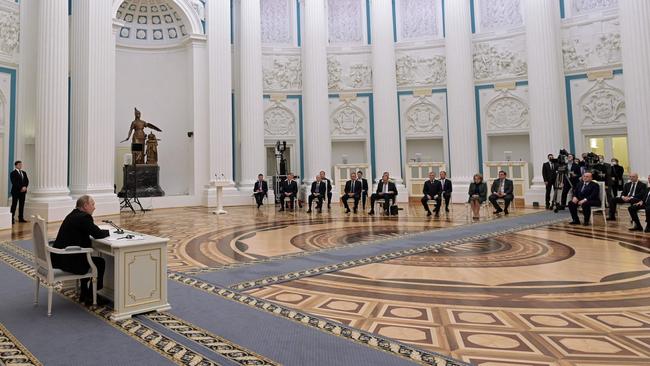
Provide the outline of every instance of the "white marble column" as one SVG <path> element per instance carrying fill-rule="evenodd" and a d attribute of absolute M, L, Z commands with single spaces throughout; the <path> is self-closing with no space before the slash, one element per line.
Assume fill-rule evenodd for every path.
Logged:
<path fill-rule="evenodd" d="M 526 35 L 529 89 L 530 112 L 530 143 L 532 155 L 533 173 L 533 184 L 525 196 L 526 203 L 530 206 L 534 201 L 544 205 L 545 186 L 542 176 L 542 166 L 550 152 L 556 155 L 561 148 L 568 148 L 568 126 L 567 122 L 561 40 L 560 13 L 556 2 L 544 0 L 529 0 L 523 2 L 526 22 Z"/>
<path fill-rule="evenodd" d="M 69 24 L 67 0 L 38 1 L 38 19 L 36 89 L 35 163 L 35 169 L 26 207 L 28 214 L 39 214 L 48 221 L 61 221 L 74 205 L 69 193 L 68 186 L 68 97 Z"/>
<path fill-rule="evenodd" d="M 74 0 L 72 4 L 71 49 L 70 70 L 71 86 L 70 167 L 70 189 L 73 199 L 85 194 L 91 195 L 96 203 L 95 215 L 119 214 L 119 202 L 114 190 L 115 149 L 114 144 L 115 125 L 115 41 L 112 20 L 112 2 L 108 0 Z"/>
<path fill-rule="evenodd" d="M 322 170 L 326 171 L 330 179 L 332 175 L 331 152 L 331 143 L 329 113 L 327 57 L 327 13 L 324 0 L 301 0 L 304 17 L 304 31 L 302 35 L 302 83 L 304 110 L 304 172 L 303 182 L 310 183 L 318 172 Z"/>
<path fill-rule="evenodd" d="M 240 97 L 239 104 L 240 108 L 239 125 L 240 131 L 239 135 L 241 143 L 240 153 L 241 161 L 240 190 L 246 190 L 251 189 L 259 173 L 265 173 L 266 163 L 266 153 L 264 145 L 263 100 L 263 85 L 261 39 L 260 1 L 242 0 L 240 4 L 241 14 L 239 25 L 240 35 Z"/>
<path fill-rule="evenodd" d="M 378 179 L 384 171 L 388 171 L 395 182 L 399 191 L 398 200 L 408 202 L 408 195 L 407 188 L 403 183 L 400 156 L 400 144 L 399 140 L 400 132 L 397 99 L 397 88 L 395 62 L 395 51 L 392 26 L 393 18 L 391 0 L 372 0 L 371 4 L 372 66 L 374 109 L 375 155 L 374 180 Z"/>
<path fill-rule="evenodd" d="M 445 21 L 446 27 L 446 54 L 447 76 L 447 91 L 449 128 L 450 172 L 454 185 L 452 202 L 467 202 L 467 190 L 474 174 L 479 171 L 478 158 L 476 116 L 474 96 L 473 62 L 470 5 L 469 1 L 446 1 Z"/>
<path fill-rule="evenodd" d="M 650 125 L 648 121 L 650 114 L 650 71 L 648 67 L 650 55 L 650 4 L 647 0 L 621 0 L 619 4 L 619 14 L 621 29 L 623 68 L 624 86 L 627 120 L 627 130 L 630 167 L 632 171 L 637 171 L 642 177 L 650 173 L 650 161 L 647 157 L 647 149 L 650 138 Z"/>

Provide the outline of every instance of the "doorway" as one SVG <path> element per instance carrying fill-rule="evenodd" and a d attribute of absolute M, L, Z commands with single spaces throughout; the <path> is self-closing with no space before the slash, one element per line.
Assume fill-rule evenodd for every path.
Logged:
<path fill-rule="evenodd" d="M 606 161 L 610 161 L 611 158 L 617 158 L 621 166 L 623 167 L 626 174 L 629 173 L 628 145 L 627 140 L 627 136 L 623 135 L 608 135 L 604 136 L 586 136 L 588 150 L 599 155 L 604 155 Z"/>

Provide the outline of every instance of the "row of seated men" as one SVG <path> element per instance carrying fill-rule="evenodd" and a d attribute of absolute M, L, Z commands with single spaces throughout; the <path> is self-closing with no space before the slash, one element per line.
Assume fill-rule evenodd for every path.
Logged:
<path fill-rule="evenodd" d="M 617 206 L 621 204 L 627 204 L 629 205 L 628 209 L 633 225 L 629 230 L 634 231 L 642 231 L 643 229 L 646 233 L 650 232 L 650 226 L 649 222 L 650 214 L 650 190 L 647 184 L 639 180 L 638 174 L 633 172 L 629 176 L 630 181 L 624 184 L 621 195 L 610 200 L 609 213 L 608 220 L 616 219 Z M 640 210 L 644 210 L 646 218 L 646 224 L 645 231 L 643 228 L 640 221 L 638 213 Z M 647 179 L 650 183 L 650 174 Z"/>

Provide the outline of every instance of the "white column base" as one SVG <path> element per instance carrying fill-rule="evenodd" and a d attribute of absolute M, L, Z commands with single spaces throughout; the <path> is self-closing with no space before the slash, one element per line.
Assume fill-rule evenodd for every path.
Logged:
<path fill-rule="evenodd" d="M 12 226 L 12 219 L 10 209 L 10 207 L 0 207 L 0 230 L 3 229 L 10 229 Z"/>
<path fill-rule="evenodd" d="M 75 201 L 72 200 L 70 196 L 66 196 L 62 197 L 56 197 L 56 199 L 41 198 L 39 199 L 30 199 L 25 202 L 25 213 L 27 221 L 33 215 L 38 215 L 43 218 L 46 222 L 61 221 L 72 211 L 75 206 Z"/>
<path fill-rule="evenodd" d="M 545 196 L 546 188 L 544 183 L 536 184 L 533 181 L 533 184 L 527 191 L 524 196 L 526 206 L 533 206 L 534 202 L 538 203 L 540 207 L 545 208 Z"/>

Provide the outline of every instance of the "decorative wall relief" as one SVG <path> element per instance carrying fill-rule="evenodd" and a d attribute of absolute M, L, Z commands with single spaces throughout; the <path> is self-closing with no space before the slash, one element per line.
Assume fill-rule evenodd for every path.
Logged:
<path fill-rule="evenodd" d="M 372 71 L 370 66 L 365 62 L 357 62 L 360 60 L 354 60 L 341 56 L 336 56 L 332 55 L 327 57 L 328 69 L 328 88 L 334 90 L 369 89 L 372 87 Z"/>
<path fill-rule="evenodd" d="M 478 0 L 479 3 L 480 31 L 490 31 L 507 28 L 517 27 L 523 25 L 523 18 L 520 0 Z"/>
<path fill-rule="evenodd" d="M 400 27 L 400 40 L 418 39 L 420 38 L 437 36 L 439 33 L 438 7 L 441 6 L 440 0 L 399 0 L 399 18 L 398 23 Z"/>
<path fill-rule="evenodd" d="M 343 43 L 362 43 L 364 39 L 363 26 L 363 18 L 364 14 L 363 10 L 364 4 L 361 0 L 328 0 L 327 4 L 328 10 L 328 26 L 329 40 L 330 44 Z"/>
<path fill-rule="evenodd" d="M 444 56 L 437 55 L 432 57 L 425 57 L 406 54 L 396 56 L 396 74 L 398 87 L 413 86 L 428 86 L 444 84 L 446 81 L 446 60 Z"/>
<path fill-rule="evenodd" d="M 593 11 L 602 10 L 617 7 L 618 5 L 618 0 L 572 0 L 572 12 L 577 15 Z"/>
<path fill-rule="evenodd" d="M 406 125 L 406 136 L 417 136 L 421 134 L 435 134 L 443 132 L 442 115 L 442 111 L 435 105 L 431 101 L 429 97 L 418 97 L 417 101 L 411 105 L 405 113 Z"/>
<path fill-rule="evenodd" d="M 507 91 L 501 91 L 486 105 L 485 114 L 488 131 L 519 130 L 527 130 L 529 127 L 529 108 L 527 102 Z"/>
<path fill-rule="evenodd" d="M 366 130 L 366 117 L 362 109 L 354 105 L 351 100 L 347 100 L 341 105 L 335 109 L 330 118 L 331 133 L 332 137 L 338 136 L 341 137 L 353 137 L 357 136 L 361 137 L 365 136 Z"/>
<path fill-rule="evenodd" d="M 18 52 L 19 44 L 20 24 L 19 13 L 7 10 L 0 10 L 0 53 L 10 57 L 14 56 Z"/>
<path fill-rule="evenodd" d="M 571 71 L 589 68 L 595 68 L 620 64 L 622 61 L 620 33 L 618 31 L 618 24 L 610 24 L 609 27 L 599 22 L 585 27 L 587 29 L 581 29 L 579 33 L 573 35 L 562 40 L 562 46 L 564 65 L 565 70 Z"/>
<path fill-rule="evenodd" d="M 262 43 L 273 44 L 291 44 L 293 40 L 292 31 L 292 0 L 262 0 L 260 4 L 261 6 L 261 25 Z"/>
<path fill-rule="evenodd" d="M 475 79 L 479 80 L 508 78 L 512 78 L 526 75 L 527 71 L 527 64 L 519 52 L 514 51 L 506 45 L 499 45 L 485 42 L 475 44 L 474 49 L 473 62 Z"/>
<path fill-rule="evenodd" d="M 597 80 L 595 84 L 580 98 L 579 105 L 583 115 L 582 122 L 582 126 L 599 126 L 608 125 L 625 124 L 625 100 L 623 91 L 608 84 L 603 80 Z"/>
<path fill-rule="evenodd" d="M 264 90 L 276 91 L 291 90 L 300 90 L 302 86 L 302 78 L 301 61 L 299 56 L 271 56 L 265 60 L 264 59 L 263 76 Z"/>
<path fill-rule="evenodd" d="M 278 136 L 289 137 L 296 135 L 296 117 L 291 110 L 278 101 L 273 101 L 269 107 L 264 111 L 264 126 L 265 136 L 272 137 Z"/>
<path fill-rule="evenodd" d="M 190 0 L 191 5 L 197 14 L 199 19 L 202 21 L 205 21 L 205 6 L 203 1 L 199 0 Z"/>

